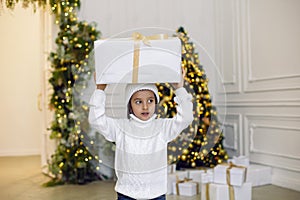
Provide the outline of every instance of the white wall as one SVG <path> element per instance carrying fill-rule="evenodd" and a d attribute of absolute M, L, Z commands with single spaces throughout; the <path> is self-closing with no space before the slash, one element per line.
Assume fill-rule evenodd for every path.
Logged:
<path fill-rule="evenodd" d="M 41 146 L 41 135 L 43 123 L 42 113 L 38 109 L 38 96 L 41 90 L 41 85 L 42 81 L 41 70 L 43 58 L 43 52 L 41 38 L 41 20 L 39 12 L 34 14 L 32 9 L 25 10 L 18 5 L 14 11 L 10 11 L 5 9 L 1 9 L 0 20 L 0 75 L 1 73 L 0 84 L 1 101 L 0 108 L 0 125 L 1 129 L 0 134 L 0 156 L 25 155 L 40 154 Z"/>
<path fill-rule="evenodd" d="M 228 0 L 226 1 L 216 1 L 216 60 L 222 72 L 227 95 L 227 112 L 225 130 L 225 144 L 228 148 L 228 152 L 232 155 L 238 155 L 242 154 L 250 156 L 251 162 L 267 165 L 273 167 L 273 184 L 294 189 L 300 190 L 300 152 L 299 148 L 300 134 L 300 20 L 300 0 L 266 0 L 262 1 L 256 0 Z"/>

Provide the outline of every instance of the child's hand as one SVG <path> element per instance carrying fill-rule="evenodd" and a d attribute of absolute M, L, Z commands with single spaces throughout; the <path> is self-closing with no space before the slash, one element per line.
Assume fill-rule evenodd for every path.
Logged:
<path fill-rule="evenodd" d="M 107 85 L 108 84 L 96 84 L 97 89 L 104 90 L 105 90 L 105 89 Z M 96 74 L 94 71 L 94 80 L 96 83 Z"/>
<path fill-rule="evenodd" d="M 184 68 L 182 68 L 182 74 L 181 81 L 178 83 L 173 83 L 172 86 L 176 89 L 181 88 L 179 87 L 183 87 L 184 83 L 184 79 L 186 74 L 186 72 Z"/>
<path fill-rule="evenodd" d="M 107 85 L 108 84 L 97 84 L 96 87 L 97 85 L 97 89 L 104 90 L 105 90 L 105 89 Z"/>

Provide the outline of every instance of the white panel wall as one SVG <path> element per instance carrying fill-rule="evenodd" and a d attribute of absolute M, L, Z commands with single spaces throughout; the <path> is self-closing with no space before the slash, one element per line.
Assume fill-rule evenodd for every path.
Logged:
<path fill-rule="evenodd" d="M 229 145 L 228 152 L 232 155 L 249 155 L 251 162 L 267 165 L 273 167 L 273 184 L 294 189 L 300 190 L 300 152 L 299 147 L 300 133 L 300 35 L 300 1 L 294 0 L 266 0 L 262 1 L 256 0 L 227 0 L 225 1 L 216 1 L 216 59 L 224 80 L 227 97 L 227 113 L 225 127 L 225 145 Z"/>

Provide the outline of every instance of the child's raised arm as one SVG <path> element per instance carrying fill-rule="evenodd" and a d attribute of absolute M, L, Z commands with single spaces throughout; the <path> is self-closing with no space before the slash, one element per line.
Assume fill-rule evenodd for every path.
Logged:
<path fill-rule="evenodd" d="M 104 90 L 105 89 L 107 85 L 105 84 L 96 84 L 97 88 L 92 95 L 89 103 L 90 107 L 89 112 L 89 121 L 90 125 L 98 131 L 108 140 L 113 142 L 115 139 L 116 127 L 114 119 L 110 118 L 105 115 L 105 104 L 106 96 Z M 94 74 L 94 79 L 96 75 L 97 74 Z"/>

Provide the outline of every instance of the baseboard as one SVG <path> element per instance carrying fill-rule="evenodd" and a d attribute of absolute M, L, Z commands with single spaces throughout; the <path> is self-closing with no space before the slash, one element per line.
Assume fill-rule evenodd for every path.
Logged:
<path fill-rule="evenodd" d="M 28 156 L 41 155 L 41 150 L 39 149 L 27 149 L 25 150 L 14 150 L 0 151 L 0 157 L 15 156 Z"/>
<path fill-rule="evenodd" d="M 272 184 L 278 186 L 289 189 L 300 191 L 300 173 L 298 172 L 285 171 L 276 169 L 273 168 L 272 180 Z"/>

